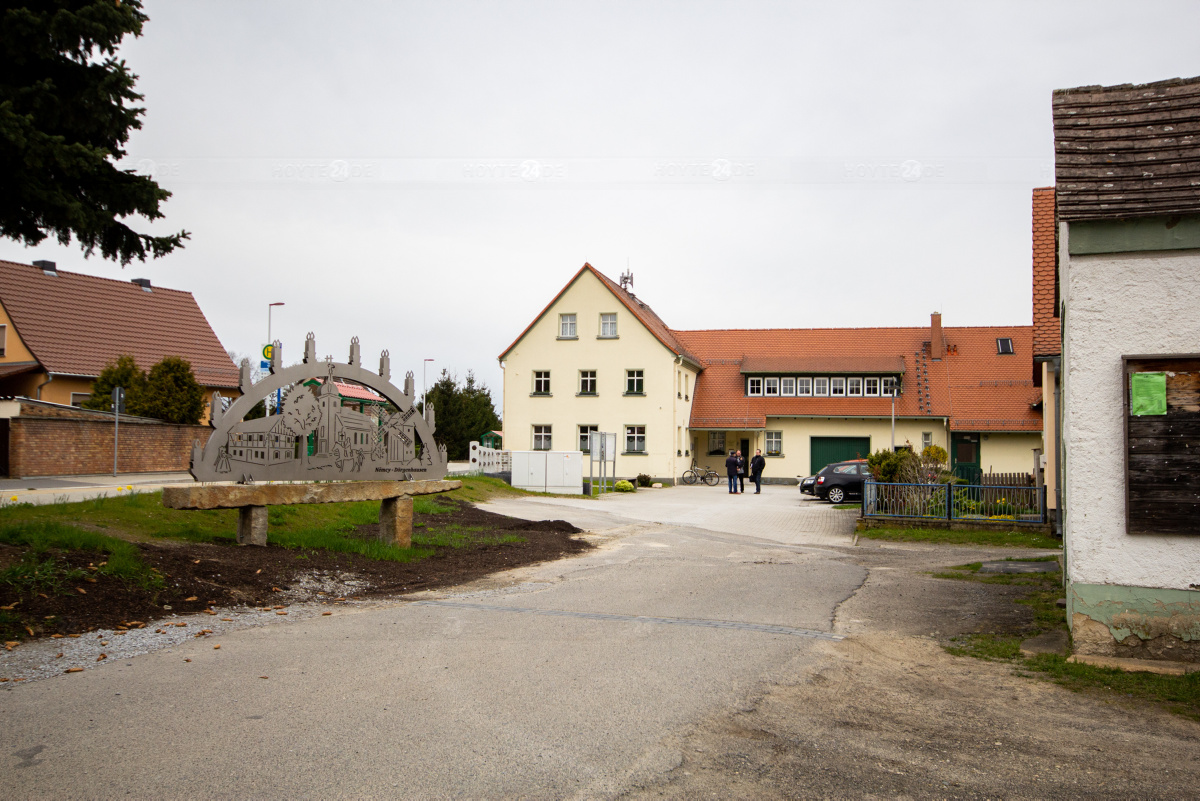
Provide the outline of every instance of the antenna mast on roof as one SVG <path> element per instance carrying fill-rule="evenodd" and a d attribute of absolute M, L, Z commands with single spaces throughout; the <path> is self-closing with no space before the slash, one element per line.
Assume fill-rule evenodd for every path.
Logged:
<path fill-rule="evenodd" d="M 633 284 L 633 275 L 631 271 L 627 269 L 627 271 L 621 274 L 619 281 L 620 285 L 623 290 L 629 291 Z"/>

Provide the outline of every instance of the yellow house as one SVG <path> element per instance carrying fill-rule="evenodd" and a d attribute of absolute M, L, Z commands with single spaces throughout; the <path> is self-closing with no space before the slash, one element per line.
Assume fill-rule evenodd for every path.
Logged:
<path fill-rule="evenodd" d="M 677 477 L 690 465 L 688 431 L 694 390 L 700 365 L 649 306 L 586 263 L 540 314 L 499 357 L 504 376 L 505 447 L 511 450 L 587 450 L 588 431 L 616 432 L 618 436 L 617 476 Z"/>
<path fill-rule="evenodd" d="M 30 265 L 0 260 L 0 396 L 19 396 L 67 405 L 79 405 L 90 395 L 93 381 L 108 362 L 128 353 L 144 371 L 166 356 L 179 356 L 190 362 L 197 381 L 210 393 L 218 390 L 227 396 L 238 396 L 238 372 L 190 292 L 154 287 L 145 278 L 128 282 L 58 270 L 53 262 L 40 261 Z"/>
<path fill-rule="evenodd" d="M 588 430 L 615 432 L 618 438 L 617 476 L 644 474 L 666 481 L 676 480 L 694 461 L 722 472 L 726 454 L 739 448 L 747 457 L 760 448 L 767 460 L 766 480 L 792 482 L 835 461 L 864 457 L 879 449 L 938 445 L 948 450 L 953 468 L 969 480 L 983 473 L 1030 473 L 1041 445 L 1040 390 L 1032 385 L 1032 326 L 942 327 L 940 314 L 934 314 L 928 327 L 842 329 L 672 330 L 635 294 L 586 263 L 500 357 L 504 375 L 505 446 L 511 449 L 585 450 Z"/>

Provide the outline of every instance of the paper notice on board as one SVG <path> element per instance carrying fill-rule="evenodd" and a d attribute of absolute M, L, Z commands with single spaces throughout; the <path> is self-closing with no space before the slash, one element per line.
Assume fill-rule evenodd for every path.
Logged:
<path fill-rule="evenodd" d="M 1130 407 L 1132 416 L 1142 416 L 1165 415 L 1167 411 L 1166 394 L 1166 374 L 1162 372 L 1152 372 L 1148 373 L 1131 373 L 1131 400 Z"/>

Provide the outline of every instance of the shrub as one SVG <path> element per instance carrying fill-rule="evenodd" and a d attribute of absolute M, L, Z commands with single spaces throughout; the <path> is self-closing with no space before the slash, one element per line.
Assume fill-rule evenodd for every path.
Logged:
<path fill-rule="evenodd" d="M 140 414 L 141 399 L 147 384 L 147 376 L 138 366 L 133 356 L 125 354 L 106 364 L 93 384 L 91 395 L 83 402 L 82 407 L 87 409 L 109 411 L 112 407 L 111 393 L 115 387 L 122 387 L 125 391 L 125 410 L 131 414 Z"/>
<path fill-rule="evenodd" d="M 614 490 L 618 492 L 635 492 L 635 487 L 629 480 L 618 480 L 614 486 Z"/>
<path fill-rule="evenodd" d="M 141 400 L 139 414 L 172 423 L 198 424 L 205 412 L 205 392 L 195 379 L 190 362 L 178 356 L 168 356 L 150 369 Z"/>
<path fill-rule="evenodd" d="M 638 475 L 636 479 L 637 486 L 647 488 L 651 486 L 652 482 L 652 477 L 644 473 Z"/>

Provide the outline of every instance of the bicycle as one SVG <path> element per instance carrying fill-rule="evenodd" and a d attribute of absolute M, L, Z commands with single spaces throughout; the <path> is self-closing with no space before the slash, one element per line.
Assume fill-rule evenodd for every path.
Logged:
<path fill-rule="evenodd" d="M 707 467 L 700 468 L 694 460 L 692 467 L 683 473 L 682 478 L 684 483 L 690 485 L 702 482 L 710 486 L 716 486 L 720 481 L 720 473 Z"/>

